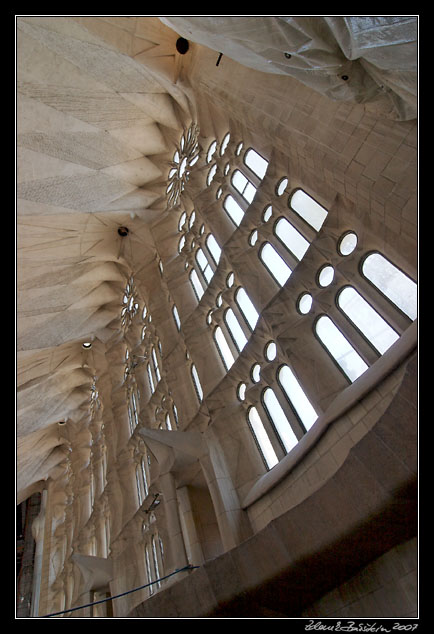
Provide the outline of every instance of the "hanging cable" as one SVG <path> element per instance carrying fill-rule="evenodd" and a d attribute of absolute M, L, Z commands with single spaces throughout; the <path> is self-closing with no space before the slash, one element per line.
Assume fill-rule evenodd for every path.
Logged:
<path fill-rule="evenodd" d="M 45 615 L 37 618 L 47 618 L 86 608 L 95 605 L 105 602 L 113 600 L 145 588 L 158 583 L 176 574 L 188 570 L 192 570 L 200 567 L 198 566 L 194 566 L 190 564 L 180 569 L 177 569 L 173 572 L 156 580 L 141 586 L 117 595 L 86 604 L 73 608 Z"/>

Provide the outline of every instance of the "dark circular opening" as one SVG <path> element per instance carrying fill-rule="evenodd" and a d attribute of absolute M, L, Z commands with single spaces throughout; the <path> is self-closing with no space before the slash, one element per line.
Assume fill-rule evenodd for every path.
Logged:
<path fill-rule="evenodd" d="M 181 54 L 186 54 L 189 48 L 189 41 L 184 38 L 180 37 L 176 42 L 176 47 L 177 51 Z"/>
<path fill-rule="evenodd" d="M 341 79 L 342 78 L 345 82 L 346 81 L 349 79 L 348 75 L 342 75 Z"/>
<path fill-rule="evenodd" d="M 291 54 L 287 52 L 284 53 L 284 54 L 287 59 L 290 59 L 291 58 Z"/>
<path fill-rule="evenodd" d="M 127 227 L 122 226 L 118 228 L 118 234 L 123 237 L 124 237 L 128 235 L 129 231 Z"/>

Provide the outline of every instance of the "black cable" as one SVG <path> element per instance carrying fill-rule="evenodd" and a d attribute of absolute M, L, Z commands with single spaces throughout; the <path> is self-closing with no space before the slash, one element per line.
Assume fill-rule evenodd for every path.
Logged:
<path fill-rule="evenodd" d="M 95 605 L 115 599 L 145 588 L 155 584 L 168 578 L 176 574 L 188 570 L 192 570 L 200 567 L 198 566 L 194 566 L 188 565 L 154 581 L 133 589 L 120 594 L 83 605 L 73 608 L 45 615 L 37 618 L 47 618 L 55 616 L 69 612 L 75 611 Z"/>

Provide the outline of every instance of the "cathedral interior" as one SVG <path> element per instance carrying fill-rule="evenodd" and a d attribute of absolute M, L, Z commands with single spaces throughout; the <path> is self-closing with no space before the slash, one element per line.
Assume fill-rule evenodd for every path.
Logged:
<path fill-rule="evenodd" d="M 15 16 L 16 76 L 16 618 L 418 618 L 418 146 L 418 16 L 19 16 Z"/>

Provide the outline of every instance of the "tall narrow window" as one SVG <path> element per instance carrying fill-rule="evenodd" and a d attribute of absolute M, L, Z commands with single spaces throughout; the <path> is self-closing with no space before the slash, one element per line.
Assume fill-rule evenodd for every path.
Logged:
<path fill-rule="evenodd" d="M 291 275 L 292 271 L 270 243 L 265 242 L 259 253 L 259 257 L 280 286 L 283 286 Z"/>
<path fill-rule="evenodd" d="M 262 180 L 264 178 L 266 171 L 268 167 L 268 162 L 259 154 L 253 149 L 249 148 L 246 152 L 244 156 L 244 162 L 248 168 L 252 170 L 258 178 Z"/>
<path fill-rule="evenodd" d="M 148 481 L 145 456 L 142 456 L 141 461 L 141 468 L 143 485 L 144 493 L 144 497 L 146 498 L 149 492 Z"/>
<path fill-rule="evenodd" d="M 223 203 L 223 207 L 224 209 L 236 226 L 239 226 L 244 215 L 244 211 L 232 196 L 229 194 L 225 199 Z"/>
<path fill-rule="evenodd" d="M 221 328 L 217 326 L 214 331 L 214 337 L 216 344 L 221 356 L 226 369 L 228 371 L 235 361 L 234 357 Z"/>
<path fill-rule="evenodd" d="M 203 391 L 195 365 L 193 364 L 191 367 L 191 372 L 194 384 L 199 401 L 202 402 L 203 398 Z"/>
<path fill-rule="evenodd" d="M 137 466 L 136 469 L 136 481 L 138 500 L 139 506 L 141 506 L 143 501 L 142 489 L 140 479 L 139 466 Z"/>
<path fill-rule="evenodd" d="M 152 583 L 151 562 L 150 564 L 149 549 L 147 544 L 145 547 L 145 558 L 146 572 L 149 585 L 149 595 L 153 595 L 154 589 Z"/>
<path fill-rule="evenodd" d="M 150 386 L 151 394 L 154 393 L 155 389 L 152 374 L 151 368 L 149 362 L 147 365 L 147 371 L 149 384 Z"/>
<path fill-rule="evenodd" d="M 287 453 L 299 442 L 274 392 L 271 388 L 268 387 L 264 390 L 262 395 L 264 406 L 285 449 Z"/>
<path fill-rule="evenodd" d="M 303 258 L 310 245 L 309 243 L 302 235 L 287 219 L 282 217 L 277 222 L 274 229 L 274 233 L 288 250 L 299 260 Z"/>
<path fill-rule="evenodd" d="M 160 381 L 161 377 L 161 375 L 159 369 L 157 358 L 156 354 L 155 349 L 153 346 L 151 352 L 155 373 L 157 379 L 157 383 Z"/>
<path fill-rule="evenodd" d="M 232 175 L 231 182 L 234 187 L 242 196 L 246 201 L 246 202 L 251 203 L 255 195 L 257 190 L 255 186 L 245 176 L 240 170 L 235 170 Z"/>
<path fill-rule="evenodd" d="M 176 305 L 173 305 L 172 310 L 172 312 L 176 326 L 179 332 L 181 329 L 181 324 L 178 311 Z"/>
<path fill-rule="evenodd" d="M 352 383 L 355 380 L 368 369 L 368 366 L 328 316 L 323 315 L 316 321 L 315 331 L 321 341 L 329 353 Z"/>
<path fill-rule="evenodd" d="M 224 314 L 224 319 L 227 326 L 231 334 L 237 348 L 240 353 L 248 341 L 232 309 L 228 308 Z"/>
<path fill-rule="evenodd" d="M 278 462 L 278 459 L 256 408 L 252 406 L 248 412 L 248 420 L 254 437 L 258 447 L 268 469 L 272 469 Z"/>
<path fill-rule="evenodd" d="M 286 364 L 279 369 L 277 376 L 280 385 L 289 402 L 295 411 L 306 430 L 309 430 L 316 420 L 317 420 L 318 416 L 303 390 L 297 379 L 291 369 Z"/>
<path fill-rule="evenodd" d="M 189 274 L 189 278 L 198 301 L 201 299 L 204 293 L 204 290 L 201 284 L 197 274 L 195 270 L 193 269 L 192 269 Z"/>
<path fill-rule="evenodd" d="M 417 315 L 417 286 L 415 282 L 378 252 L 374 252 L 369 254 L 363 261 L 362 266 L 362 274 L 383 294 L 404 313 L 412 320 L 416 319 Z"/>
<path fill-rule="evenodd" d="M 310 225 L 317 231 L 320 230 L 327 216 L 328 212 L 304 191 L 298 188 L 292 195 L 289 200 L 290 207 Z"/>
<path fill-rule="evenodd" d="M 382 354 L 399 338 L 398 334 L 377 312 L 353 287 L 347 286 L 340 291 L 337 297 L 337 301 L 338 305 L 351 321 L 361 332 L 377 351 Z"/>
<path fill-rule="evenodd" d="M 243 287 L 240 287 L 235 294 L 235 300 L 243 315 L 246 321 L 252 330 L 253 331 L 259 318 L 259 314 L 258 313 Z"/>
<path fill-rule="evenodd" d="M 159 581 L 159 577 L 160 577 L 158 561 L 157 551 L 156 547 L 155 536 L 153 535 L 151 539 L 151 542 L 153 557 L 154 568 L 157 581 L 157 587 L 161 587 L 161 581 Z"/>
<path fill-rule="evenodd" d="M 195 257 L 197 263 L 203 276 L 208 284 L 212 278 L 214 273 L 210 265 L 208 260 L 203 251 L 202 248 L 199 247 L 196 252 Z"/>
<path fill-rule="evenodd" d="M 209 234 L 206 239 L 206 245 L 216 265 L 218 265 L 220 259 L 221 253 L 221 249 L 217 242 L 215 238 L 212 234 Z"/>

